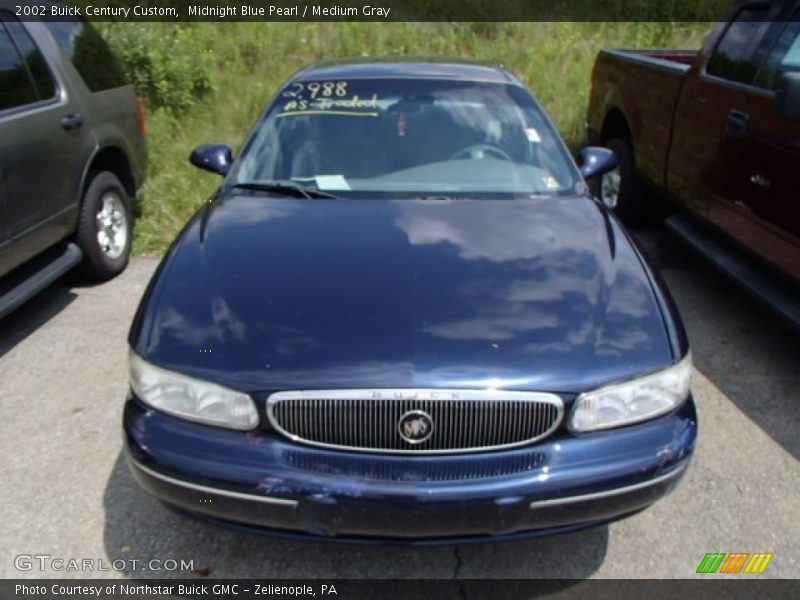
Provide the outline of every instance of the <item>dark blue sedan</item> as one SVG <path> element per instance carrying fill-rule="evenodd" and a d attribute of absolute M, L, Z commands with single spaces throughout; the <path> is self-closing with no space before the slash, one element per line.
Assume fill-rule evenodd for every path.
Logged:
<path fill-rule="evenodd" d="M 130 332 L 130 391 L 124 414 L 126 448 L 133 474 L 143 488 L 165 502 L 211 522 L 255 530 L 320 539 L 434 542 L 554 533 L 603 523 L 640 511 L 670 491 L 683 475 L 694 446 L 698 426 L 689 387 L 691 363 L 685 332 L 669 293 L 610 210 L 590 194 L 585 180 L 614 168 L 616 158 L 606 149 L 584 148 L 576 165 L 542 108 L 519 81 L 501 68 L 473 64 L 388 62 L 323 63 L 298 72 L 277 94 L 234 159 L 230 149 L 216 144 L 195 149 L 191 162 L 226 177 L 218 190 L 191 220 L 169 250 L 143 298 Z"/>

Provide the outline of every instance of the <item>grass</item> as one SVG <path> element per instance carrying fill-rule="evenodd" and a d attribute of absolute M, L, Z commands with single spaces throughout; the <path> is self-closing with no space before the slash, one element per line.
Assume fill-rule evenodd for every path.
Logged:
<path fill-rule="evenodd" d="M 219 178 L 191 167 L 187 159 L 192 147 L 205 142 L 222 142 L 237 148 L 280 84 L 296 70 L 313 61 L 341 57 L 420 56 L 427 55 L 476 59 L 501 64 L 527 84 L 546 108 L 569 145 L 574 149 L 583 143 L 583 123 L 588 99 L 591 70 L 597 51 L 604 47 L 699 47 L 711 25 L 703 23 L 646 22 L 642 23 L 348 23 L 201 23 L 184 25 L 183 38 L 192 42 L 184 46 L 208 73 L 212 90 L 186 110 L 177 113 L 167 108 L 151 108 L 148 113 L 149 146 L 151 155 L 149 177 L 142 191 L 142 213 L 137 223 L 134 252 L 138 254 L 161 254 L 188 218 L 218 185 Z M 113 42 L 132 39 L 122 28 L 136 26 L 127 23 L 107 25 L 104 32 Z M 150 39 L 173 34 L 174 24 L 146 24 L 147 28 L 164 28 L 162 32 L 149 30 Z"/>

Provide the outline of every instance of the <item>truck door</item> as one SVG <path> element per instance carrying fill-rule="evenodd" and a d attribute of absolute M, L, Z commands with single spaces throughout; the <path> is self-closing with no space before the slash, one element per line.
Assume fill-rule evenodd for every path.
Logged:
<path fill-rule="evenodd" d="M 753 90 L 737 109 L 747 115 L 747 125 L 742 136 L 729 138 L 721 145 L 721 154 L 731 156 L 730 167 L 733 172 L 717 206 L 712 208 L 710 219 L 736 235 L 746 217 L 750 217 L 750 243 L 753 249 L 800 281 L 800 193 L 797 183 L 797 177 L 800 170 L 800 122 L 780 118 L 775 111 L 775 94 L 782 75 L 790 71 L 800 71 L 800 10 L 795 10 L 789 21 L 777 24 L 772 46 L 753 80 Z"/>
<path fill-rule="evenodd" d="M 749 94 L 742 82 L 750 80 L 755 73 L 760 49 L 770 24 L 766 20 L 769 13 L 769 6 L 758 5 L 741 9 L 724 31 L 715 47 L 701 55 L 686 75 L 675 112 L 672 142 L 668 159 L 667 180 L 669 191 L 684 201 L 691 211 L 709 219 L 711 207 L 719 199 L 714 197 L 721 192 L 719 175 L 725 170 L 721 168 L 720 143 L 744 125 L 736 109 Z M 717 35 L 727 26 L 721 23 L 713 35 Z"/>
<path fill-rule="evenodd" d="M 711 48 L 704 67 L 695 66 L 688 76 L 676 109 L 673 142 L 668 164 L 668 184 L 671 192 L 685 199 L 690 208 L 736 239 L 750 250 L 789 273 L 800 268 L 797 262 L 792 266 L 787 259 L 792 253 L 787 243 L 785 216 L 774 219 L 780 211 L 778 204 L 788 205 L 773 198 L 792 169 L 778 166 L 791 158 L 785 155 L 797 141 L 797 127 L 780 121 L 773 111 L 774 91 L 756 83 L 765 76 L 763 68 L 785 26 L 784 3 L 761 4 L 743 6 L 724 31 L 715 47 Z M 794 170 L 799 169 L 795 157 Z"/>

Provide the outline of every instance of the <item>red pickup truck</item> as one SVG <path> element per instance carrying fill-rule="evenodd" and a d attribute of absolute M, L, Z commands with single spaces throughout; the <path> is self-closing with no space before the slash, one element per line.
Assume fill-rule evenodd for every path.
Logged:
<path fill-rule="evenodd" d="M 601 50 L 594 67 L 586 130 L 592 143 L 602 143 L 617 152 L 620 168 L 604 177 L 600 187 L 603 198 L 628 224 L 639 224 L 658 212 L 654 198 L 665 198 L 681 209 L 667 219 L 667 226 L 729 274 L 800 326 L 800 160 L 800 1 L 735 1 L 724 21 L 717 25 L 699 52 L 679 50 Z"/>

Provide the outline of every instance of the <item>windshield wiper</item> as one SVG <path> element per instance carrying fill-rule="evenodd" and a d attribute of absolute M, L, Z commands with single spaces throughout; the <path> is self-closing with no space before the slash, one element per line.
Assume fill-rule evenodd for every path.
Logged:
<path fill-rule="evenodd" d="M 309 199 L 333 199 L 337 196 L 314 188 L 301 186 L 297 184 L 281 182 L 240 182 L 232 185 L 232 188 L 250 190 L 254 190 L 281 193 Z"/>

